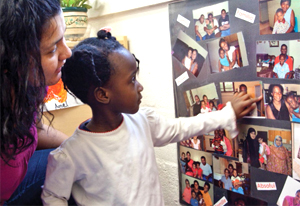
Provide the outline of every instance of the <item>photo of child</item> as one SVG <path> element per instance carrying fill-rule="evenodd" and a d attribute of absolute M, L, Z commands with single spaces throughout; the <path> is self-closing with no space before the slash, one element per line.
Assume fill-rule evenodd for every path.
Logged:
<path fill-rule="evenodd" d="M 273 34 L 279 34 L 286 33 L 290 26 L 288 22 L 284 19 L 284 13 L 282 9 L 281 8 L 277 9 L 277 10 L 275 15 L 277 16 L 277 20 L 274 25 L 274 27 L 272 33 Z"/>
<path fill-rule="evenodd" d="M 268 145 L 264 142 L 262 137 L 258 137 L 257 140 L 258 138 L 259 146 L 259 158 L 260 168 L 265 169 L 265 167 L 267 163 L 267 155 L 270 155 L 270 150 Z"/>

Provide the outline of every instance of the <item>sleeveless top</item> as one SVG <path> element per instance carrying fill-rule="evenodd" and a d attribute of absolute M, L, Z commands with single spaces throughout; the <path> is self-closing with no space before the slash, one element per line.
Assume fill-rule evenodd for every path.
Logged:
<path fill-rule="evenodd" d="M 229 63 L 227 58 L 225 54 L 223 60 L 220 56 L 220 61 L 221 65 L 225 66 L 229 66 Z"/>
<path fill-rule="evenodd" d="M 289 117 L 289 113 L 284 101 L 282 99 L 281 101 L 281 106 L 280 111 L 277 110 L 274 105 L 273 102 L 269 103 L 269 105 L 271 108 L 273 114 L 276 120 L 285 120 L 289 121 L 290 120 Z"/>
<path fill-rule="evenodd" d="M 290 21 L 292 20 L 290 19 L 292 10 L 293 9 L 289 8 L 284 15 L 284 19 L 288 22 L 289 25 L 291 25 Z"/>
<path fill-rule="evenodd" d="M 235 53 L 236 48 L 234 46 L 230 46 L 229 50 L 228 51 L 228 57 L 231 62 L 232 60 L 232 55 L 234 51 Z M 239 68 L 239 65 L 237 63 L 237 58 L 236 61 L 233 67 L 234 68 Z"/>

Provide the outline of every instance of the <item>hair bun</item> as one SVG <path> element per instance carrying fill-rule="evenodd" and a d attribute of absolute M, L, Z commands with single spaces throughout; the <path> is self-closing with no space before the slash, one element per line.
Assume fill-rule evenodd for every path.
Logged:
<path fill-rule="evenodd" d="M 106 30 L 102 29 L 98 31 L 97 34 L 97 38 L 100 39 L 112 39 L 116 40 L 116 38 L 111 35 L 111 33 Z"/>

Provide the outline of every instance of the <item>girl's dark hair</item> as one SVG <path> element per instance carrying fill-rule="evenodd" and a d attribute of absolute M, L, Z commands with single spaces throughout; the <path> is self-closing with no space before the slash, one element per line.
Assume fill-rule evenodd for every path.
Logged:
<path fill-rule="evenodd" d="M 283 96 L 283 90 L 284 90 L 282 86 L 283 85 L 277 84 L 270 84 L 269 87 L 268 91 L 270 96 L 271 97 L 272 97 L 270 100 L 270 104 L 272 101 L 273 103 L 273 96 L 271 94 L 273 93 L 274 87 L 278 87 L 281 91 L 281 92 Z"/>
<path fill-rule="evenodd" d="M 280 3 L 281 6 L 283 4 L 281 3 L 288 2 L 289 4 L 290 7 L 291 5 L 291 0 L 281 0 Z"/>
<path fill-rule="evenodd" d="M 219 47 L 222 48 L 221 45 L 221 43 L 225 42 L 229 48 L 229 45 L 227 41 L 223 38 L 222 37 L 219 41 Z"/>
<path fill-rule="evenodd" d="M 42 115 L 43 110 L 41 106 L 46 92 L 45 87 L 45 76 L 41 65 L 40 44 L 43 32 L 49 28 L 50 19 L 61 12 L 60 3 L 58 0 L 2 0 L 0 4 L 0 36 L 1 90 L 1 158 L 7 163 L 19 153 L 34 143 L 34 135 L 30 128 L 36 125 L 40 120 L 40 112 Z"/>
<path fill-rule="evenodd" d="M 72 51 L 72 55 L 66 62 L 62 70 L 62 79 L 64 83 L 65 88 L 70 91 L 84 103 L 88 103 L 88 94 L 91 87 L 100 87 L 106 84 L 110 78 L 111 75 L 114 71 L 113 64 L 109 60 L 109 55 L 113 52 L 124 47 L 117 41 L 115 37 L 111 36 L 111 33 L 103 30 L 99 30 L 96 37 L 88 38 L 79 43 Z"/>

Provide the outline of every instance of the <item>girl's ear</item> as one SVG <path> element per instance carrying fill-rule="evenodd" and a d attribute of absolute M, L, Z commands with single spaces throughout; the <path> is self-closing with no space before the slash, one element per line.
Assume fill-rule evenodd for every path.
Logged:
<path fill-rule="evenodd" d="M 98 88 L 95 88 L 94 92 L 94 96 L 97 102 L 98 101 L 99 103 L 108 104 L 110 101 L 110 99 L 108 95 L 107 94 L 107 90 L 105 88 L 101 87 L 96 87 Z"/>

